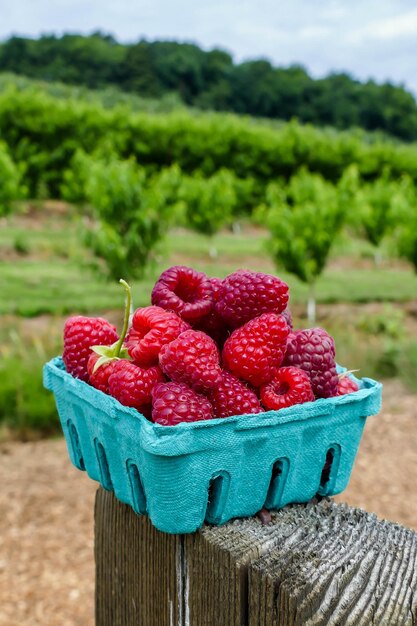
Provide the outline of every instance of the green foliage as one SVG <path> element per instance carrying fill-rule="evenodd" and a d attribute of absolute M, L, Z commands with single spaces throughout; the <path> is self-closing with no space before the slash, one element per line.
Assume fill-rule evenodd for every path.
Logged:
<path fill-rule="evenodd" d="M 218 173 L 206 179 L 199 175 L 192 177 L 183 177 L 178 193 L 178 199 L 184 206 L 184 219 L 186 227 L 205 235 L 212 236 L 224 225 L 230 223 L 237 200 L 234 177 L 227 169 L 221 169 Z"/>
<path fill-rule="evenodd" d="M 21 255 L 25 256 L 29 254 L 31 250 L 31 245 L 28 237 L 20 234 L 15 237 L 13 244 L 13 248 L 15 252 Z"/>
<path fill-rule="evenodd" d="M 5 338 L 7 343 L 0 342 L 0 426 L 5 426 L 19 432 L 22 437 L 30 435 L 32 430 L 36 430 L 48 434 L 59 430 L 59 426 L 54 399 L 51 395 L 45 392 L 42 381 L 42 367 L 46 360 L 61 350 L 49 337 L 48 342 L 44 342 L 35 336 L 31 339 L 22 339 L 14 329 L 10 329 Z"/>
<path fill-rule="evenodd" d="M 1 359 L 0 366 L 0 423 L 19 431 L 23 437 L 28 430 L 35 429 L 46 434 L 59 430 L 59 422 L 57 418 L 55 402 L 51 396 L 45 392 L 42 382 L 42 367 L 45 360 L 31 354 L 24 360 L 18 357 L 10 357 Z M 19 383 L 15 384 L 18 379 Z"/>
<path fill-rule="evenodd" d="M 358 319 L 358 328 L 372 336 L 381 335 L 393 340 L 400 340 L 405 338 L 405 316 L 403 310 L 395 308 L 391 305 L 385 305 L 383 309 L 378 313 L 371 315 L 364 315 Z"/>
<path fill-rule="evenodd" d="M 394 212 L 396 226 L 395 231 L 396 241 L 398 252 L 401 256 L 409 261 L 413 266 L 417 273 L 417 191 L 415 185 L 409 177 L 404 177 L 401 183 L 401 193 L 397 197 Z"/>
<path fill-rule="evenodd" d="M 366 237 L 372 245 L 378 248 L 387 231 L 393 226 L 393 211 L 397 197 L 401 190 L 399 184 L 390 180 L 386 171 L 382 177 L 371 183 L 362 185 L 358 193 L 358 203 L 360 208 L 361 222 Z"/>
<path fill-rule="evenodd" d="M 173 94 L 184 103 L 206 109 L 230 111 L 257 116 L 286 120 L 294 118 L 320 126 L 332 126 L 340 129 L 358 127 L 373 131 L 377 129 L 406 141 L 417 140 L 417 106 L 414 97 L 402 87 L 387 83 L 380 85 L 372 81 L 361 83 L 346 74 L 332 74 L 320 80 L 313 80 L 304 68 L 296 65 L 285 68 L 274 67 L 270 62 L 260 59 L 236 64 L 228 53 L 219 49 L 205 51 L 193 44 L 168 41 L 140 41 L 122 46 L 109 35 L 97 32 L 87 36 L 66 33 L 61 37 L 46 34 L 37 40 L 14 36 L 0 46 L 0 71 L 13 72 L 41 80 L 58 81 L 95 88 L 111 86 L 137 93 L 144 97 L 157 98 Z"/>
<path fill-rule="evenodd" d="M 336 188 L 324 180 L 321 176 L 302 170 L 292 177 L 287 187 L 274 184 L 269 185 L 267 191 L 267 202 L 266 223 L 271 234 L 270 249 L 277 264 L 296 276 L 302 281 L 310 284 L 314 283 L 325 267 L 330 250 L 343 224 L 345 213 L 344 203 L 340 203 Z"/>
<path fill-rule="evenodd" d="M 91 158 L 82 150 L 78 149 L 71 160 L 69 168 L 64 171 L 62 184 L 60 186 L 60 194 L 63 199 L 70 203 L 77 205 L 83 205 L 87 201 L 86 192 L 86 187 L 89 175 Z"/>
<path fill-rule="evenodd" d="M 156 185 L 147 185 L 146 174 L 133 160 L 125 161 L 111 159 L 107 161 L 87 158 L 85 162 L 88 171 L 85 175 L 85 194 L 93 209 L 94 224 L 87 228 L 86 242 L 96 256 L 103 261 L 105 274 L 112 279 L 141 277 L 151 258 L 152 252 L 166 230 L 167 224 L 164 208 L 165 202 L 164 196 Z"/>
<path fill-rule="evenodd" d="M 35 197 L 43 189 L 47 189 L 51 197 L 60 197 L 61 185 L 76 153 L 81 150 L 87 154 L 114 155 L 123 160 L 133 158 L 152 173 L 176 164 L 184 174 L 192 176 L 199 171 L 203 177 L 210 177 L 223 168 L 229 169 L 241 184 L 238 208 L 247 213 L 264 200 L 264 189 L 267 184 L 280 178 L 287 180 L 302 166 L 336 184 L 350 163 L 356 163 L 358 174 L 367 182 L 379 177 L 384 166 L 388 164 L 393 180 L 406 173 L 417 182 L 417 149 L 415 145 L 403 145 L 374 136 L 368 137 L 359 131 L 345 132 L 318 129 L 295 122 L 280 125 L 224 114 L 198 114 L 185 110 L 177 110 L 164 114 L 133 111 L 125 105 L 107 109 L 98 102 L 72 97 L 66 99 L 55 97 L 35 86 L 31 89 L 21 90 L 10 84 L 0 95 L 0 134 L 7 143 L 13 160 L 25 167 L 25 182 L 28 186 L 30 197 Z"/>
<path fill-rule="evenodd" d="M 11 212 L 13 208 L 13 203 L 24 196 L 24 188 L 21 184 L 21 172 L 16 164 L 12 160 L 4 143 L 0 141 L 0 217 L 4 216 Z"/>
<path fill-rule="evenodd" d="M 352 164 L 345 169 L 337 184 L 339 199 L 339 204 L 344 210 L 346 218 L 346 223 L 350 225 L 353 228 L 354 232 L 359 232 L 361 225 L 360 203 L 358 195 L 361 183 L 358 168 L 356 164 Z"/>

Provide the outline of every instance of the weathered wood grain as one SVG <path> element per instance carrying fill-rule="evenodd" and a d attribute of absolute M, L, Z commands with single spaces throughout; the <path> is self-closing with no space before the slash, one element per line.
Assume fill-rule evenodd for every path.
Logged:
<path fill-rule="evenodd" d="M 95 511 L 96 606 L 96 624 L 111 626 L 169 626 L 183 622 L 183 600 L 180 555 L 181 537 L 162 533 L 154 529 L 147 517 L 136 515 L 131 508 L 118 502 L 111 493 L 101 488 L 97 491 Z"/>
<path fill-rule="evenodd" d="M 417 533 L 395 524 L 379 520 L 374 515 L 325 499 L 320 502 L 290 506 L 271 515 L 271 524 L 265 524 L 258 518 L 236 520 L 221 527 L 205 526 L 198 534 L 174 536 L 161 533 L 153 528 L 146 517 L 137 516 L 129 507 L 118 502 L 112 494 L 99 488 L 96 501 L 96 626 L 309 626 L 411 626 L 417 623 Z"/>

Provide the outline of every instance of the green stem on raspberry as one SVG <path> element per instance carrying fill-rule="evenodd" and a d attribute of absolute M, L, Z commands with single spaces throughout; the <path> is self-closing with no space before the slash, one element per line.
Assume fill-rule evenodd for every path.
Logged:
<path fill-rule="evenodd" d="M 124 280 L 120 279 L 120 283 L 124 288 L 126 292 L 126 299 L 124 315 L 124 319 L 122 331 L 119 339 L 117 343 L 116 343 L 114 356 L 119 357 L 121 349 L 123 345 L 127 332 L 129 325 L 129 321 L 131 310 L 132 297 L 130 285 Z"/>

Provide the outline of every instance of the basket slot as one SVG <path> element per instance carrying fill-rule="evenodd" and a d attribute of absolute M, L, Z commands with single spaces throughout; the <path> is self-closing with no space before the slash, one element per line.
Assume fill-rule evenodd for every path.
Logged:
<path fill-rule="evenodd" d="M 71 420 L 67 420 L 67 426 L 72 453 L 73 458 L 75 464 L 78 469 L 85 471 L 85 466 L 84 459 L 82 454 L 81 449 L 78 433 L 74 424 Z"/>
<path fill-rule="evenodd" d="M 225 508 L 230 482 L 230 475 L 226 472 L 222 472 L 214 475 L 211 479 L 208 488 L 208 500 L 205 518 L 206 522 L 215 524 L 220 522 L 222 514 Z"/>
<path fill-rule="evenodd" d="M 333 489 L 336 481 L 340 458 L 340 446 L 337 444 L 333 444 L 327 451 L 324 465 L 321 474 L 318 492 L 319 495 L 324 496 L 330 493 Z"/>
<path fill-rule="evenodd" d="M 132 462 L 134 461 L 128 460 L 126 464 L 130 485 L 131 489 L 132 499 L 132 506 L 134 510 L 137 514 L 146 514 L 146 498 L 139 472 L 137 465 Z"/>
<path fill-rule="evenodd" d="M 111 477 L 107 458 L 104 447 L 98 440 L 99 439 L 94 439 L 94 444 L 100 472 L 100 483 L 105 489 L 109 491 L 113 491 L 113 486 Z"/>
<path fill-rule="evenodd" d="M 288 474 L 289 468 L 289 458 L 283 457 L 276 460 L 272 468 L 271 478 L 265 503 L 265 507 L 271 509 L 279 508 Z"/>

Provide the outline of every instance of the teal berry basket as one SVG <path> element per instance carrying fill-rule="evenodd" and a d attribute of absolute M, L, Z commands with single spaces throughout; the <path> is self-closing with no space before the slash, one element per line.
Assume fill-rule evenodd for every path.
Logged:
<path fill-rule="evenodd" d="M 315 401 L 275 411 L 216 419 L 167 427 L 152 423 L 134 409 L 123 406 L 117 400 L 66 373 L 61 357 L 57 357 L 44 366 L 44 386 L 53 392 L 72 463 L 102 485 L 105 489 L 113 491 L 119 500 L 130 505 L 137 514 L 147 514 L 156 528 L 167 533 L 192 533 L 205 523 L 222 524 L 233 518 L 251 516 L 264 507 L 277 510 L 289 503 L 307 502 L 316 495 L 333 495 L 344 490 L 347 485 L 367 417 L 380 410 L 382 384 L 367 378 L 359 379 L 360 390 L 348 395 Z"/>

